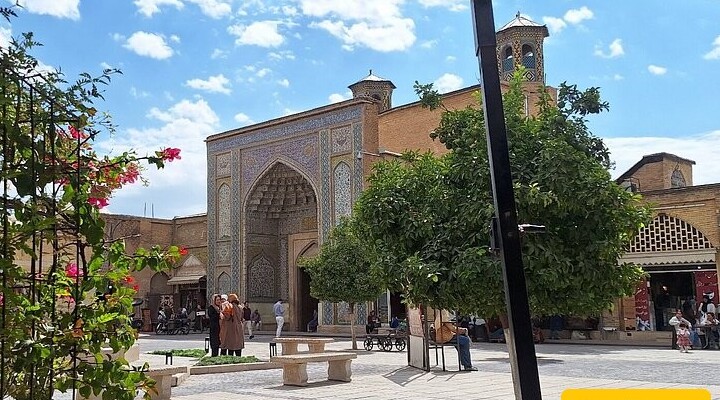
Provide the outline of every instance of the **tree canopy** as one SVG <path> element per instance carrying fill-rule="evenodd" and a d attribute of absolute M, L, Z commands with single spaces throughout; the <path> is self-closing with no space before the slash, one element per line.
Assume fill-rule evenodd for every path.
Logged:
<path fill-rule="evenodd" d="M 356 348 L 354 326 L 355 304 L 362 303 L 375 300 L 384 290 L 384 286 L 374 265 L 371 250 L 367 247 L 366 242 L 358 236 L 356 227 L 351 219 L 344 219 L 332 229 L 327 240 L 323 243 L 317 256 L 301 260 L 300 266 L 306 270 L 311 277 L 310 288 L 311 295 L 318 299 L 331 302 L 347 302 L 350 306 L 352 339 L 354 348 Z"/>
<path fill-rule="evenodd" d="M 624 190 L 611 179 L 608 169 L 611 165 L 608 148 L 586 126 L 586 116 L 608 110 L 608 104 L 601 101 L 597 87 L 582 91 L 564 83 L 559 87 L 557 106 L 548 93 L 544 92 L 536 117 L 525 114 L 523 86 L 518 73 L 503 96 L 512 172 L 519 222 L 546 225 L 547 234 L 522 236 L 522 248 L 531 308 L 535 315 L 567 314 L 590 315 L 608 308 L 617 297 L 630 294 L 644 273 L 638 266 L 617 261 L 633 236 L 649 218 L 649 209 L 641 204 L 639 196 Z M 489 250 L 491 220 L 494 210 L 483 112 L 478 105 L 457 110 L 444 110 L 439 126 L 430 135 L 451 150 L 445 155 L 406 153 L 400 159 L 378 163 L 368 181 L 369 185 L 356 204 L 353 217 L 363 237 L 373 249 L 376 264 L 389 287 L 403 292 L 411 303 L 486 315 L 503 314 L 505 309 L 501 266 L 498 257 Z M 416 84 L 416 91 L 430 108 L 442 106 L 431 85 Z"/>

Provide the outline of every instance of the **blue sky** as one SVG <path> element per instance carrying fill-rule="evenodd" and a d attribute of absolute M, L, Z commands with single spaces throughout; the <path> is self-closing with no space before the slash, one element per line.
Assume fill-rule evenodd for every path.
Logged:
<path fill-rule="evenodd" d="M 468 0 L 22 0 L 18 18 L 0 28 L 0 42 L 29 30 L 45 45 L 32 53 L 47 66 L 60 69 L 71 79 L 81 72 L 99 73 L 106 66 L 122 69 L 105 92 L 106 101 L 98 106 L 112 115 L 119 128 L 114 137 L 104 137 L 96 145 L 99 151 L 118 152 L 132 147 L 142 154 L 163 147 L 181 147 L 183 158 L 159 173 L 147 171 L 150 186 L 133 185 L 118 192 L 107 209 L 111 212 L 138 215 L 168 217 L 206 212 L 205 138 L 211 134 L 340 101 L 350 96 L 347 86 L 366 76 L 369 70 L 395 83 L 394 106 L 414 101 L 413 81 L 434 82 L 444 92 L 477 83 L 479 76 Z M 695 160 L 694 184 L 720 182 L 720 126 L 719 109 L 720 73 L 720 0 L 697 0 L 685 2 L 597 0 L 493 1 L 497 28 L 512 19 L 518 11 L 537 22 L 547 24 L 551 34 L 545 43 L 545 69 L 548 84 L 556 86 L 564 81 L 583 87 L 599 86 L 604 99 L 610 102 L 610 112 L 590 120 L 593 133 L 606 139 L 617 165 L 613 177 L 622 173 L 644 155 L 664 151 Z"/>

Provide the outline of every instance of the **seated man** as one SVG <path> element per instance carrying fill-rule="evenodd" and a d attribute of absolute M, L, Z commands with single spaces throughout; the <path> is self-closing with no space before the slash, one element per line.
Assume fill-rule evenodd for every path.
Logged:
<path fill-rule="evenodd" d="M 455 341 L 461 364 L 465 371 L 477 371 L 477 368 L 473 367 L 472 364 L 470 352 L 470 343 L 471 341 L 466 328 L 460 328 L 455 326 L 450 320 L 449 314 L 444 310 L 441 312 L 436 312 L 435 329 L 435 341 L 438 343 L 445 343 Z"/>

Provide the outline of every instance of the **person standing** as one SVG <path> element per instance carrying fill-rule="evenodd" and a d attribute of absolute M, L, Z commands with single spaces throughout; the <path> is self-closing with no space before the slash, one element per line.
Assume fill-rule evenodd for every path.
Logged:
<path fill-rule="evenodd" d="M 249 339 L 253 339 L 254 338 L 251 314 L 251 310 L 249 306 L 247 301 L 246 300 L 243 304 L 243 323 L 246 324 L 249 335 Z"/>
<path fill-rule="evenodd" d="M 209 323 L 209 333 L 211 352 L 211 357 L 215 357 L 219 355 L 220 339 L 220 316 L 222 300 L 219 294 L 214 294 L 212 297 L 211 303 L 206 312 Z"/>
<path fill-rule="evenodd" d="M 244 335 L 242 313 L 239 300 L 236 294 L 230 294 L 228 297 L 228 302 L 224 304 L 220 317 L 220 339 L 221 355 L 230 355 L 241 356 L 242 349 L 244 348 Z"/>
<path fill-rule="evenodd" d="M 276 321 L 277 326 L 276 331 L 276 337 L 280 337 L 281 333 L 284 323 L 284 307 L 282 303 L 282 299 L 278 299 L 276 303 L 274 304 L 273 309 Z"/>

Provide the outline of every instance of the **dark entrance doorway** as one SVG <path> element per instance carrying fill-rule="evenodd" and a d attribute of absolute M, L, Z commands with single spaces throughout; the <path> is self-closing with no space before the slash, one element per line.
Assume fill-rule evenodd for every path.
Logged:
<path fill-rule="evenodd" d="M 297 301 L 299 302 L 298 307 L 298 323 L 297 330 L 301 332 L 307 331 L 307 324 L 313 319 L 314 313 L 318 308 L 319 301 L 310 295 L 310 288 L 311 276 L 303 269 L 298 267 L 298 296 Z M 298 260 L 304 257 L 310 257 L 316 255 L 318 251 L 318 247 L 317 244 L 313 243 L 302 252 L 298 258 Z"/>
<path fill-rule="evenodd" d="M 683 303 L 686 299 L 695 297 L 695 286 L 692 272 L 655 272 L 650 274 L 650 298 L 653 303 L 655 322 L 655 329 L 659 331 L 673 329 L 668 323 L 669 319 L 673 316 L 676 309 L 680 309 Z"/>
<path fill-rule="evenodd" d="M 390 307 L 391 313 L 390 318 L 396 317 L 401 320 L 406 319 L 406 308 L 402 301 L 401 293 L 391 292 L 390 295 Z"/>

